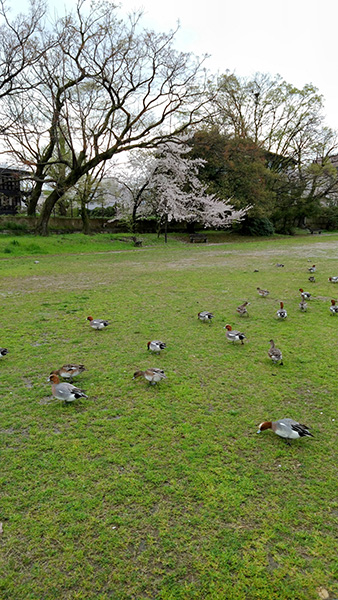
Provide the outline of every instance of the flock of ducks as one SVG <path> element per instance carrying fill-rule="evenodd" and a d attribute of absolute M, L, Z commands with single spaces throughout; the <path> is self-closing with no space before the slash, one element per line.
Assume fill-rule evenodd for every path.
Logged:
<path fill-rule="evenodd" d="M 81 374 L 86 370 L 84 364 L 67 364 L 49 374 L 48 380 L 51 384 L 52 393 L 55 398 L 64 402 L 69 403 L 79 399 L 88 397 L 81 389 L 73 385 L 73 378 Z M 313 436 L 306 425 L 298 423 L 289 417 L 275 421 L 266 421 L 260 424 L 257 433 L 269 429 L 289 443 L 291 439 L 296 439 L 306 436 Z M 133 376 L 133 380 L 142 377 L 152 385 L 156 384 L 166 378 L 164 371 L 158 368 L 149 368 L 143 371 L 138 369 Z M 233 330 L 231 325 L 227 324 L 224 328 L 226 332 L 226 337 L 229 342 L 238 342 L 243 345 L 247 335 L 240 331 Z M 283 365 L 283 356 L 281 350 L 275 346 L 274 340 L 271 339 L 268 354 L 273 363 Z M 159 340 L 152 340 L 146 344 L 149 351 L 158 355 L 166 348 L 166 344 Z M 88 315 L 87 319 L 94 330 L 99 331 L 105 329 L 109 324 L 108 320 L 96 319 Z M 311 299 L 311 294 L 300 288 L 301 300 L 298 306 L 303 313 L 307 310 L 307 300 Z M 207 311 L 200 311 L 197 316 L 200 321 L 211 324 L 214 314 Z M 246 301 L 236 308 L 236 312 L 241 316 L 248 316 L 248 307 L 250 303 Z M 288 317 L 282 300 L 275 316 L 282 321 Z M 333 298 L 329 308 L 332 315 L 338 314 L 338 306 Z M 270 292 L 257 286 L 258 294 L 262 297 L 267 297 Z M 0 359 L 8 354 L 8 348 L 0 348 Z M 327 279 L 331 283 L 338 283 L 338 276 L 332 276 Z M 316 271 L 317 266 L 313 265 L 307 270 L 312 274 Z M 276 267 L 283 267 L 285 265 L 277 262 Z M 314 277 L 310 276 L 309 280 L 314 282 Z M 61 382 L 60 378 L 68 380 Z"/>

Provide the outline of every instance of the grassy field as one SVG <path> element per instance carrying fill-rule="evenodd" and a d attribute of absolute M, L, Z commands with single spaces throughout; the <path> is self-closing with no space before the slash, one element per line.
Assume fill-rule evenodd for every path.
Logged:
<path fill-rule="evenodd" d="M 87 238 L 81 235 L 44 238 L 0 236 L 1 308 L 0 344 L 10 351 L 0 362 L 1 418 L 1 558 L 1 600 L 146 600 L 314 600 L 338 597 L 337 390 L 337 318 L 329 314 L 330 299 L 337 297 L 338 287 L 328 283 L 329 275 L 338 275 L 338 235 L 237 242 L 213 245 L 188 245 L 173 237 L 167 247 L 153 236 L 144 236 L 146 246 L 139 250 L 122 242 L 112 242 L 110 235 Z M 74 381 L 90 398 L 67 405 L 52 398 L 47 378 L 50 372 L 67 362 L 84 363 L 88 370 Z M 310 426 L 315 437 L 294 441 L 291 447 L 269 430 L 256 435 L 258 423 L 289 416 Z M 132 377 L 135 370 L 151 366 L 163 368 L 168 378 L 154 387 Z M 245 332 L 247 340 L 244 346 L 227 343 L 224 327 L 227 323 Z M 273 366 L 267 355 L 270 337 L 283 352 L 284 366 Z M 168 346 L 161 356 L 150 356 L 145 345 L 152 339 L 162 339 Z M 91 330 L 86 316 L 110 319 L 111 325 L 101 333 Z M 299 286 L 314 294 L 306 314 L 299 312 Z M 211 326 L 196 319 L 198 311 L 209 310 L 216 316 Z M 250 301 L 249 318 L 240 318 L 234 309 L 245 300 Z M 289 315 L 284 323 L 274 319 L 281 299 Z M 316 283 L 309 283 L 307 267 L 316 263 Z M 258 297 L 257 286 L 271 290 L 268 299 Z"/>

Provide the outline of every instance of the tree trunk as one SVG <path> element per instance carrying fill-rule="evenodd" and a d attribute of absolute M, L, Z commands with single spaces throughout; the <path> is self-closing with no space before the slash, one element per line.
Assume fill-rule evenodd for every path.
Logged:
<path fill-rule="evenodd" d="M 136 220 L 137 210 L 138 206 L 136 202 L 135 202 L 133 206 L 132 215 L 132 220 L 131 218 L 132 224 L 132 233 L 136 233 Z"/>
<path fill-rule="evenodd" d="M 36 207 L 42 192 L 42 188 L 43 184 L 42 182 L 38 182 L 33 189 L 32 193 L 29 198 L 27 209 L 27 215 L 30 216 L 36 216 Z"/>
<path fill-rule="evenodd" d="M 53 209 L 55 205 L 58 200 L 62 195 L 58 190 L 54 190 L 46 199 L 42 208 L 42 210 L 37 222 L 35 234 L 43 236 L 48 236 L 49 232 L 48 227 L 49 220 Z"/>
<path fill-rule="evenodd" d="M 59 211 L 60 216 L 62 216 L 66 217 L 67 215 L 67 209 L 64 202 L 61 199 L 58 203 L 57 207 Z"/>
<path fill-rule="evenodd" d="M 157 238 L 161 237 L 160 236 L 162 225 L 162 218 L 160 218 L 159 222 L 158 220 L 157 233 Z"/>
<path fill-rule="evenodd" d="M 49 235 L 48 224 L 50 216 L 50 213 L 49 215 L 45 214 L 47 215 L 40 215 L 36 228 L 35 233 L 38 235 L 44 236 L 48 236 Z"/>
<path fill-rule="evenodd" d="M 35 177 L 36 182 L 29 200 L 27 211 L 27 216 L 36 216 L 36 207 L 41 195 L 42 191 L 43 184 L 46 177 L 45 169 L 48 162 L 52 156 L 56 141 L 57 137 L 55 133 L 55 125 L 54 120 L 50 129 L 50 141 L 43 154 L 36 168 Z M 55 120 L 63 103 L 58 100 L 58 104 L 55 115 L 54 114 Z"/>
<path fill-rule="evenodd" d="M 81 202 L 81 217 L 83 225 L 83 229 L 82 230 L 84 234 L 88 235 L 90 232 L 90 221 L 89 217 L 85 200 L 82 197 Z"/>
<path fill-rule="evenodd" d="M 166 214 L 165 216 L 164 232 L 165 238 L 165 243 L 167 243 L 168 226 L 168 218 Z"/>
<path fill-rule="evenodd" d="M 46 199 L 43 205 L 42 210 L 37 223 L 36 230 L 37 235 L 48 236 L 48 223 L 53 209 L 56 203 L 70 188 L 74 186 L 81 177 L 88 172 L 89 168 L 89 163 L 83 167 L 80 166 L 72 171 L 67 178 L 63 183 L 62 191 L 58 188 L 54 189 L 50 195 Z M 78 161 L 81 163 L 81 160 Z"/>

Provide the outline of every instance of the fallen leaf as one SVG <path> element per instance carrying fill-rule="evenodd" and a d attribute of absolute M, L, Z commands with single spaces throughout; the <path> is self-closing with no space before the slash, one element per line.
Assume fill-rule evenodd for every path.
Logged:
<path fill-rule="evenodd" d="M 319 587 L 318 589 L 317 587 L 317 592 L 321 600 L 327 600 L 329 598 L 329 594 L 327 590 L 323 587 Z"/>

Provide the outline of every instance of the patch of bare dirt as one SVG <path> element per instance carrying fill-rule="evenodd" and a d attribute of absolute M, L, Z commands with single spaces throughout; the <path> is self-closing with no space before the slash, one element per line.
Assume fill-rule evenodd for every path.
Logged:
<path fill-rule="evenodd" d="M 123 275 L 129 269 L 136 269 L 140 272 L 172 270 L 201 269 L 224 266 L 230 266 L 236 269 L 236 263 L 247 264 L 248 269 L 261 262 L 275 264 L 276 257 L 287 262 L 286 256 L 290 256 L 313 260 L 317 258 L 338 259 L 338 241 L 325 240 L 320 242 L 289 245 L 284 247 L 277 244 L 271 248 L 253 249 L 249 248 L 237 250 L 236 248 L 216 245 L 211 246 L 191 252 L 191 248 L 177 252 L 170 253 L 170 260 L 168 261 L 168 254 L 161 253 L 154 258 L 154 249 L 150 248 L 151 256 L 147 252 L 147 247 L 143 251 L 141 261 L 127 260 L 120 262 L 101 262 L 101 257 L 105 258 L 114 253 L 94 253 L 98 256 L 97 260 L 92 256 L 85 269 L 80 264 L 78 272 L 71 259 L 67 261 L 67 256 L 63 257 L 65 272 L 29 276 L 18 278 L 6 277 L 6 287 L 2 289 L 1 296 L 6 297 L 14 295 L 34 293 L 43 290 L 52 290 L 59 291 L 73 289 L 86 290 L 109 285 Z M 128 252 L 124 251 L 119 254 Z"/>

